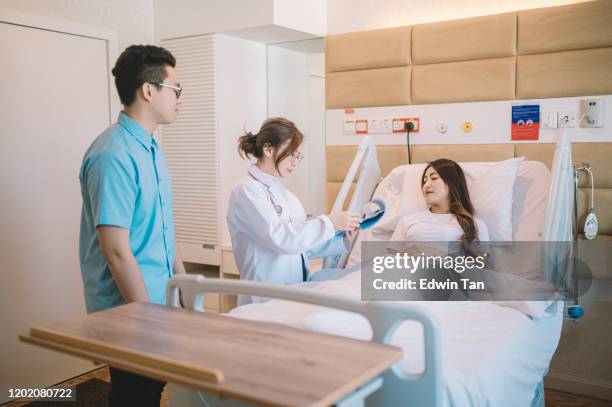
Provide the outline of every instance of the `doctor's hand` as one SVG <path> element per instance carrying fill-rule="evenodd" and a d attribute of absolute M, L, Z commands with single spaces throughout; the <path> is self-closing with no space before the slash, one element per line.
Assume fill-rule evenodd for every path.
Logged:
<path fill-rule="evenodd" d="M 348 231 L 352 231 L 358 229 L 362 219 L 362 217 L 359 213 L 353 212 L 346 211 L 340 212 L 332 213 L 328 215 L 336 230 Z"/>

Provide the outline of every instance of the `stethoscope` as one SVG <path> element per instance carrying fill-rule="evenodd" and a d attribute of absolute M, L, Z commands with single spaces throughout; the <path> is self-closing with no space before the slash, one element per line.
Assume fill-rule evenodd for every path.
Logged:
<path fill-rule="evenodd" d="M 254 180 L 258 182 L 265 187 L 269 202 L 270 202 L 274 209 L 277 215 L 280 216 L 282 215 L 283 209 L 281 205 L 277 204 L 270 190 L 270 186 L 266 184 L 260 180 L 256 177 L 249 171 L 248 173 Z"/>

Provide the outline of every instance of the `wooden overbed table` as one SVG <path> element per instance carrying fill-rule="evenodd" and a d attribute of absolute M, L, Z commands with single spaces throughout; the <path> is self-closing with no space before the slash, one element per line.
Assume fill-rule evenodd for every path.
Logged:
<path fill-rule="evenodd" d="M 223 398 L 235 399 L 258 405 L 289 406 L 327 406 L 347 398 L 357 389 L 369 383 L 402 357 L 401 348 L 302 330 L 274 323 L 254 321 L 146 303 L 132 303 L 88 315 L 83 318 L 31 328 L 29 334 L 20 335 L 21 341 L 83 358 L 154 378 L 202 390 Z"/>

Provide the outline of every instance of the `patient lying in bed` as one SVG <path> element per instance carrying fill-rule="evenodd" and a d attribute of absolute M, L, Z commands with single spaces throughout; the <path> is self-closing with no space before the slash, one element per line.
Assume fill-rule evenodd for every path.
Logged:
<path fill-rule="evenodd" d="M 484 222 L 474 216 L 474 208 L 470 198 L 464 173 L 460 166 L 456 162 L 446 159 L 439 159 L 432 162 L 425 168 L 421 181 L 421 191 L 430 209 L 402 217 L 390 241 L 447 241 L 462 240 L 467 246 L 476 241 L 489 241 L 489 235 L 488 230 Z"/>
<path fill-rule="evenodd" d="M 476 249 L 477 243 L 489 241 L 489 233 L 485 223 L 474 216 L 475 212 L 468 190 L 465 176 L 461 168 L 456 162 L 446 159 L 440 159 L 430 163 L 425 169 L 421 178 L 421 187 L 428 209 L 403 216 L 399 221 L 387 247 L 387 253 L 405 253 L 418 254 L 424 252 L 429 255 L 446 255 L 444 251 L 449 249 L 446 243 L 460 240 L 465 254 L 473 255 L 482 250 L 483 246 Z M 557 296 L 557 287 L 543 278 L 539 257 L 527 257 L 528 255 L 539 254 L 540 247 L 536 245 L 534 253 L 528 253 L 523 247 L 521 251 L 526 258 L 517 258 L 512 250 L 505 252 L 498 249 L 496 258 L 491 262 L 487 261 L 487 268 L 480 271 L 479 276 L 489 286 L 494 287 L 500 297 L 486 297 L 491 300 L 505 299 L 504 295 L 512 298 L 512 290 L 521 292 L 522 296 L 515 294 L 517 299 L 541 300 L 540 308 L 546 309 Z"/>
<path fill-rule="evenodd" d="M 421 190 L 429 209 L 404 216 L 400 220 L 393 234 L 389 251 L 394 252 L 406 250 L 399 246 L 397 242 L 439 242 L 462 241 L 464 249 L 469 252 L 469 248 L 475 243 L 489 240 L 489 233 L 485 223 L 474 216 L 474 207 L 470 198 L 464 173 L 460 166 L 454 161 L 447 159 L 439 159 L 430 163 L 425 169 L 421 178 Z M 325 269 L 312 275 L 310 281 L 316 281 L 338 279 L 353 271 L 359 270 L 359 266 L 346 269 Z"/>

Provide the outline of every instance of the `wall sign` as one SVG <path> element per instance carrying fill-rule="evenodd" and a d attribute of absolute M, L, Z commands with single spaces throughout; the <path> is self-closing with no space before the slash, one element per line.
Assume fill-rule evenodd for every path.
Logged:
<path fill-rule="evenodd" d="M 539 104 L 531 104 L 529 105 L 512 105 L 512 112 L 511 135 L 512 140 L 539 140 L 540 116 L 540 108 Z"/>

